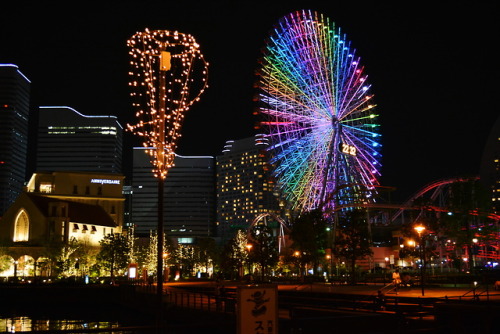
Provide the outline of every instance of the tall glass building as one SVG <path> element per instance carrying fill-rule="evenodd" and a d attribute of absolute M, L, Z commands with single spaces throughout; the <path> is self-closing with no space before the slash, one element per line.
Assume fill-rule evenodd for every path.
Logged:
<path fill-rule="evenodd" d="M 246 230 L 258 215 L 264 213 L 280 214 L 278 197 L 274 193 L 274 183 L 270 175 L 270 167 L 268 163 L 266 148 L 268 143 L 264 135 L 255 136 L 239 140 L 228 140 L 221 155 L 217 157 L 217 203 L 218 235 L 224 242 L 232 238 L 238 229 Z"/>
<path fill-rule="evenodd" d="M 36 171 L 68 171 L 110 173 L 122 173 L 123 129 L 115 116 L 92 116 L 84 115 L 72 108 L 65 106 L 41 106 L 39 110 L 39 117 Z"/>
<path fill-rule="evenodd" d="M 210 156 L 182 156 L 176 155 L 174 162 L 174 167 L 170 168 L 164 184 L 164 230 L 168 238 L 176 239 L 177 243 L 190 244 L 196 242 L 196 238 L 214 236 L 215 228 L 216 193 L 215 186 L 215 158 Z M 158 193 L 158 181 L 153 175 L 150 158 L 143 147 L 136 147 L 133 151 L 132 197 L 132 207 L 131 220 L 135 227 L 135 233 L 141 236 L 149 236 L 150 231 L 156 231 L 158 223 L 158 207 L 157 203 Z"/>
<path fill-rule="evenodd" d="M 22 192 L 26 176 L 26 170 L 27 160 L 30 95 L 30 80 L 20 72 L 18 66 L 11 64 L 0 64 L 0 217 Z"/>
<path fill-rule="evenodd" d="M 481 163 L 480 178 L 483 185 L 490 191 L 491 191 L 492 207 L 495 213 L 500 214 L 500 117 L 498 117 L 492 128 L 484 149 Z"/>

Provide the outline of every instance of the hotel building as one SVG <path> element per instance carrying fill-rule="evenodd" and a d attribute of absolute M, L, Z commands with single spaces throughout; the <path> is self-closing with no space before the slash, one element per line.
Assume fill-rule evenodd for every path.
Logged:
<path fill-rule="evenodd" d="M 238 229 L 247 229 L 258 215 L 264 213 L 272 213 L 279 216 L 279 200 L 274 194 L 274 183 L 270 175 L 266 149 L 268 142 L 264 135 L 255 136 L 239 140 L 230 140 L 226 142 L 222 155 L 217 156 L 217 209 L 218 235 L 224 242 L 232 238 Z"/>

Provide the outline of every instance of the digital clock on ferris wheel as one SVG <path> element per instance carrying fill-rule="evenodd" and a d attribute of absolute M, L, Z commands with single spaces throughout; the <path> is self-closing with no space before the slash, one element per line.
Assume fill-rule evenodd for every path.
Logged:
<path fill-rule="evenodd" d="M 340 149 L 342 153 L 347 154 L 352 156 L 356 156 L 357 150 L 355 146 L 344 143 L 341 143 L 340 145 Z"/>

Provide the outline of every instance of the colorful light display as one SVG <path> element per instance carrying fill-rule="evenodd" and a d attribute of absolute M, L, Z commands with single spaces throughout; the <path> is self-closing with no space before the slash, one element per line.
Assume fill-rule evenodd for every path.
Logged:
<path fill-rule="evenodd" d="M 261 123 L 271 143 L 272 162 L 278 186 L 292 209 L 306 211 L 323 206 L 333 208 L 343 203 L 357 201 L 371 201 L 380 175 L 381 148 L 379 126 L 375 112 L 373 99 L 364 69 L 346 37 L 335 26 L 329 19 L 318 13 L 304 10 L 292 13 L 282 18 L 271 32 L 263 52 L 259 73 L 260 103 L 260 113 L 264 119 Z"/>
<path fill-rule="evenodd" d="M 128 41 L 131 68 L 129 85 L 132 91 L 131 95 L 134 100 L 133 105 L 137 110 L 136 116 L 140 119 L 136 125 L 128 125 L 129 130 L 144 138 L 143 143 L 144 147 L 151 148 L 147 151 L 155 168 L 155 176 L 164 179 L 169 168 L 173 166 L 178 139 L 182 136 L 180 132 L 185 112 L 196 102 L 207 87 L 208 65 L 199 49 L 199 45 L 191 35 L 163 30 L 149 31 L 147 28 L 145 32 L 139 32 L 132 36 Z"/>

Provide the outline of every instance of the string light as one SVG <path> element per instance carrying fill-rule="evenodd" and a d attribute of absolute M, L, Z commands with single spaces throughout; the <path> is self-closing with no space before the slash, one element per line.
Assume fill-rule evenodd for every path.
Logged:
<path fill-rule="evenodd" d="M 165 179 L 168 171 L 174 164 L 174 159 L 178 141 L 181 136 L 180 130 L 184 119 L 184 115 L 203 93 L 208 86 L 208 64 L 205 60 L 193 36 L 175 31 L 159 30 L 151 31 L 147 29 L 143 32 L 137 32 L 127 42 L 129 50 L 131 68 L 129 85 L 131 89 L 132 105 L 136 109 L 137 124 L 133 125 L 128 124 L 126 129 L 143 138 L 143 146 L 147 148 L 155 148 L 146 150 L 154 167 L 153 174 L 157 177 Z"/>

